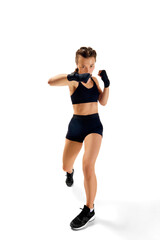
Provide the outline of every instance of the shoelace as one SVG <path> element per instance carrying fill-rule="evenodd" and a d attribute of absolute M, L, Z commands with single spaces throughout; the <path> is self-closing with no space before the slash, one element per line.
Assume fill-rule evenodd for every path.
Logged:
<path fill-rule="evenodd" d="M 79 208 L 82 209 L 81 213 L 79 214 L 79 218 L 80 218 L 87 214 L 89 212 L 85 211 L 87 210 L 83 208 Z"/>

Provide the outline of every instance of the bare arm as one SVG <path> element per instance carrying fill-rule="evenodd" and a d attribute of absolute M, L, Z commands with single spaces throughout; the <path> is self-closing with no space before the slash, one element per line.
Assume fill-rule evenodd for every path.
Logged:
<path fill-rule="evenodd" d="M 98 90 L 100 94 L 99 96 L 99 100 L 98 98 L 100 104 L 104 106 L 106 105 L 108 100 L 109 94 L 109 86 L 108 88 L 104 88 L 103 91 L 101 89 L 98 81 L 96 77 L 93 77 L 93 78 L 95 81 L 97 85 Z"/>
<path fill-rule="evenodd" d="M 101 105 L 105 106 L 107 103 L 109 95 L 109 87 L 105 88 L 104 86 L 104 89 L 102 93 L 100 94 L 100 98 L 99 103 L 100 101 Z"/>
<path fill-rule="evenodd" d="M 67 86 L 71 84 L 71 83 L 72 82 L 68 81 L 67 76 L 67 74 L 60 74 L 58 75 L 57 75 L 53 77 L 48 80 L 48 84 L 52 86 Z"/>

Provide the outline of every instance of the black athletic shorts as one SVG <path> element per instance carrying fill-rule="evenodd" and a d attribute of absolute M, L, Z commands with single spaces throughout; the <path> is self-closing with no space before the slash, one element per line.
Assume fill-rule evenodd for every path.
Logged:
<path fill-rule="evenodd" d="M 103 126 L 102 124 L 98 113 L 94 113 L 94 114 L 85 115 L 81 115 L 73 114 L 73 116 L 70 121 L 68 125 L 68 130 L 66 136 L 67 139 L 74 141 L 83 142 L 85 137 L 89 134 L 92 133 L 97 133 L 103 136 Z"/>

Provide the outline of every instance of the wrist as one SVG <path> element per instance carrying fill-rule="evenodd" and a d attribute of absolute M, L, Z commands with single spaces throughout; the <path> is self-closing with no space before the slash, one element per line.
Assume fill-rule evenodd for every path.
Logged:
<path fill-rule="evenodd" d="M 106 88 L 110 86 L 110 82 L 108 78 L 105 82 L 104 80 L 104 88 Z"/>

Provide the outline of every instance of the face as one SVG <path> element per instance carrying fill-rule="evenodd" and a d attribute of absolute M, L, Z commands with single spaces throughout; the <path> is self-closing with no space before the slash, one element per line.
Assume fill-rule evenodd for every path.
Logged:
<path fill-rule="evenodd" d="M 95 58 L 93 57 L 85 58 L 81 56 L 78 57 L 78 61 L 77 68 L 79 69 L 78 73 L 80 74 L 85 73 L 90 73 L 92 76 L 92 73 L 95 68 Z"/>

